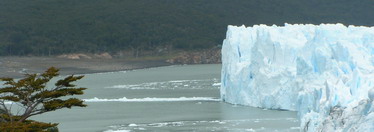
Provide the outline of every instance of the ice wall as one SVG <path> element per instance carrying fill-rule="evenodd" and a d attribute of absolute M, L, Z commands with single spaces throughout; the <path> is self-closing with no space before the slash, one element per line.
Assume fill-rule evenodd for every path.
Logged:
<path fill-rule="evenodd" d="M 228 26 L 227 35 L 222 48 L 222 74 L 221 95 L 222 99 L 228 103 L 246 105 L 269 109 L 281 109 L 298 111 L 301 122 L 301 129 L 304 131 L 344 131 L 348 130 L 359 131 L 374 131 L 374 107 L 373 103 L 374 95 L 374 27 L 369 27 L 345 26 L 341 24 L 299 25 L 295 25 L 285 24 L 285 26 L 276 26 L 256 25 L 252 27 L 244 27 Z"/>

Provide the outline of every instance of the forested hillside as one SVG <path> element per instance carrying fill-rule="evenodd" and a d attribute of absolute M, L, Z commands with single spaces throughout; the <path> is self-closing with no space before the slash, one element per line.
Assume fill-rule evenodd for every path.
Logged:
<path fill-rule="evenodd" d="M 374 0 L 368 0 L 0 0 L 0 55 L 53 55 L 65 53 L 90 53 L 107 52 L 114 53 L 121 50 L 152 50 L 156 48 L 181 49 L 199 49 L 210 48 L 221 44 L 225 37 L 227 25 L 234 25 L 273 24 L 282 25 L 286 23 L 311 23 L 315 24 L 326 23 L 337 23 L 372 26 L 374 25 Z"/>

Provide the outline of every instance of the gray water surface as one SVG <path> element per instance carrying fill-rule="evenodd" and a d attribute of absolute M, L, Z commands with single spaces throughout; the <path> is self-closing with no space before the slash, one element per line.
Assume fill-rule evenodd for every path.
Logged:
<path fill-rule="evenodd" d="M 232 105 L 219 101 L 219 88 L 221 65 L 185 65 L 183 66 L 171 66 L 139 70 L 131 71 L 91 74 L 85 75 L 85 78 L 79 81 L 76 85 L 88 88 L 83 95 L 78 97 L 85 100 L 89 107 L 81 108 L 64 109 L 33 117 L 33 119 L 45 122 L 59 123 L 59 128 L 61 132 L 81 132 L 146 131 L 299 131 L 299 123 L 296 116 L 296 112 L 285 111 L 265 110 L 251 107 Z"/>

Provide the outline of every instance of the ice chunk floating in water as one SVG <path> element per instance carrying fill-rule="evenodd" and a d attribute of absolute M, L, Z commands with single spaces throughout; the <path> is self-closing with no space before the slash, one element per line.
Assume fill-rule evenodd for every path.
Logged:
<path fill-rule="evenodd" d="M 170 98 L 149 98 L 151 97 L 143 98 L 137 98 L 129 99 L 125 97 L 116 99 L 100 99 L 96 97 L 95 97 L 91 99 L 82 99 L 86 102 L 171 102 L 188 101 L 220 101 L 220 99 L 212 98 L 214 97 L 188 97 Z"/>
<path fill-rule="evenodd" d="M 276 26 L 256 25 L 252 27 L 244 27 L 228 26 L 227 35 L 222 48 L 222 71 L 221 98 L 226 102 L 270 109 L 281 109 L 298 111 L 301 122 L 300 129 L 304 131 L 374 131 L 374 105 L 373 101 L 374 95 L 374 27 L 369 27 L 345 26 L 341 24 L 301 25 L 294 25 L 286 24 L 280 27 Z"/>

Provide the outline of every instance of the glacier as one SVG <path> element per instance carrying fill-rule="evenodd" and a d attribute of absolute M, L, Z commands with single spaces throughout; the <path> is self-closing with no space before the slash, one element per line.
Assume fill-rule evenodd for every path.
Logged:
<path fill-rule="evenodd" d="M 254 25 L 253 27 L 237 26 L 228 26 L 226 38 L 223 42 L 222 51 L 222 60 L 221 87 L 220 91 L 222 100 L 229 103 L 270 109 L 297 111 L 301 122 L 300 127 L 301 131 L 361 131 L 365 132 L 374 131 L 374 27 L 356 26 L 346 26 L 342 24 L 322 24 L 318 25 L 306 24 L 286 24 L 283 26 Z"/>

